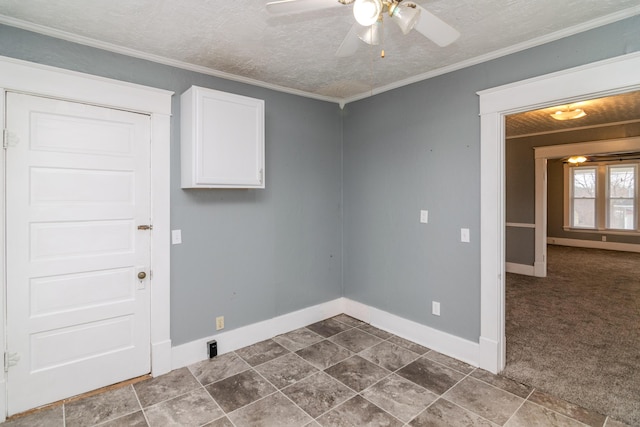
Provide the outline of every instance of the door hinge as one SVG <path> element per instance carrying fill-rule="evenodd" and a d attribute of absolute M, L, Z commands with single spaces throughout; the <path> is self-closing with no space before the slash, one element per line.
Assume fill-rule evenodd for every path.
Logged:
<path fill-rule="evenodd" d="M 18 353 L 6 352 L 4 354 L 4 369 L 6 373 L 8 371 L 10 367 L 17 365 L 20 359 L 20 355 Z"/>
<path fill-rule="evenodd" d="M 15 146 L 19 141 L 19 139 L 14 132 L 10 132 L 7 128 L 3 129 L 3 139 L 2 143 L 3 149 L 6 149 L 11 146 Z"/>

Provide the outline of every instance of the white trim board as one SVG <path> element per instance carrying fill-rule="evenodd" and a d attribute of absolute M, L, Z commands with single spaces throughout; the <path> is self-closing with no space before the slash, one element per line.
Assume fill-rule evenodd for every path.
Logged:
<path fill-rule="evenodd" d="M 534 159 L 543 158 L 560 158 L 578 153 L 586 155 L 603 154 L 613 154 L 640 151 L 640 137 L 623 138 L 575 143 L 561 144 L 548 146 L 534 147 Z"/>
<path fill-rule="evenodd" d="M 516 223 L 508 222 L 504 225 L 506 225 L 506 227 L 520 228 L 529 228 L 533 229 L 535 228 L 535 224 L 525 223 Z"/>
<path fill-rule="evenodd" d="M 478 366 L 479 344 L 446 333 L 343 297 L 325 303 L 310 307 L 263 321 L 173 347 L 172 352 L 172 369 L 177 369 L 207 359 L 206 342 L 216 339 L 218 346 L 218 355 L 224 354 L 238 349 L 343 313 L 382 329 L 454 358 L 461 360 L 474 366 Z"/>
<path fill-rule="evenodd" d="M 381 329 L 399 336 L 474 366 L 479 366 L 479 344 L 465 339 L 430 327 L 404 318 L 388 312 L 345 298 L 345 313 Z"/>
<path fill-rule="evenodd" d="M 206 343 L 212 340 L 217 340 L 218 354 L 221 355 L 242 348 L 273 337 L 343 313 L 344 309 L 344 302 L 342 297 L 334 300 L 262 321 L 235 329 L 192 341 L 172 348 L 172 369 L 177 369 L 208 358 Z"/>
<path fill-rule="evenodd" d="M 152 375 L 157 376 L 169 371 L 171 366 L 170 316 L 170 274 L 169 269 L 170 245 L 169 241 L 170 181 L 170 121 L 172 92 L 61 69 L 0 56 L 0 124 L 4 129 L 4 97 L 7 90 L 74 101 L 144 113 L 151 116 L 151 210 L 153 229 L 151 244 L 152 257 L 151 262 L 152 279 L 151 286 L 151 343 Z M 5 349 L 5 291 L 0 293 L 0 347 Z M 6 418 L 6 374 L 0 377 L 0 422 Z M 0 259 L 5 260 L 5 237 L 2 233 L 0 245 Z M 0 150 L 0 177 L 4 177 L 4 150 Z M 1 207 L 0 219 L 4 225 L 4 206 Z M 3 276 L 2 285 L 6 289 L 6 277 Z M 4 185 L 1 185 L 3 195 L 0 199 L 4 200 Z"/>
<path fill-rule="evenodd" d="M 566 238 L 548 237 L 546 242 L 549 244 L 564 246 L 587 248 L 600 249 L 619 251 L 640 253 L 640 244 L 636 244 L 616 242 L 605 242 L 594 240 L 587 240 Z"/>
<path fill-rule="evenodd" d="M 535 276 L 535 267 L 531 265 L 519 264 L 520 263 L 505 262 L 505 270 L 507 273 L 511 273 L 531 276 Z"/>
<path fill-rule="evenodd" d="M 505 228 L 505 136 L 504 121 L 506 115 L 556 105 L 632 91 L 640 89 L 640 51 L 606 60 L 478 92 L 480 99 L 481 130 L 481 306 L 480 367 L 495 373 L 500 372 L 505 366 L 506 349 L 504 332 L 505 312 L 504 290 L 505 256 L 504 242 Z"/>

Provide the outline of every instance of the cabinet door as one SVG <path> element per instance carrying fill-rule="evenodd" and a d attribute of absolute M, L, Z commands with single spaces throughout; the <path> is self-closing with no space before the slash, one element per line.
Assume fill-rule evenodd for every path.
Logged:
<path fill-rule="evenodd" d="M 184 109 L 182 118 L 183 134 L 183 168 L 188 160 L 186 181 L 183 169 L 183 188 L 264 188 L 264 100 L 251 98 L 197 87 L 193 87 L 182 95 L 183 105 L 189 103 L 191 107 Z M 189 144 L 189 148 L 185 150 L 184 143 Z"/>

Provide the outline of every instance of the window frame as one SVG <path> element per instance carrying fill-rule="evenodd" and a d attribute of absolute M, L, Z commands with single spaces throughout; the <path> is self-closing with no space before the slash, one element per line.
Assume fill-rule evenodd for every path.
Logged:
<path fill-rule="evenodd" d="M 640 193 L 638 187 L 640 180 L 638 176 L 640 169 L 640 160 L 621 160 L 617 161 L 590 162 L 586 164 L 575 165 L 567 163 L 564 164 L 564 230 L 574 232 L 601 233 L 627 235 L 640 235 L 640 216 L 638 212 L 640 205 Z M 632 166 L 634 170 L 634 181 L 633 206 L 634 216 L 633 221 L 634 229 L 609 228 L 610 212 L 609 203 L 610 171 L 616 166 Z M 594 228 L 574 226 L 573 221 L 574 190 L 573 171 L 580 168 L 596 168 L 595 222 Z"/>
<path fill-rule="evenodd" d="M 623 231 L 639 231 L 638 214 L 638 205 L 639 207 L 638 198 L 638 162 L 619 162 L 615 164 L 606 164 L 606 195 L 605 206 L 606 222 L 605 222 L 607 230 Z M 611 186 L 611 175 L 610 171 L 617 167 L 631 167 L 633 170 L 633 193 L 632 197 L 616 197 L 612 198 L 610 194 Z M 633 222 L 634 228 L 629 229 L 621 228 L 614 228 L 610 226 L 612 213 L 610 207 L 610 203 L 612 199 L 631 199 L 633 208 Z"/>

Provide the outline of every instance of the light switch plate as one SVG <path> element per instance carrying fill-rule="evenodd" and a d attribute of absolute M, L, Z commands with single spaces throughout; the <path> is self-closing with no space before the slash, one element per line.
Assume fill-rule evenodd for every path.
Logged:
<path fill-rule="evenodd" d="M 426 210 L 421 210 L 420 213 L 420 222 L 423 223 L 428 223 L 428 211 Z"/>
<path fill-rule="evenodd" d="M 460 236 L 461 242 L 470 242 L 470 232 L 468 228 L 462 228 L 461 230 L 461 234 Z"/>
<path fill-rule="evenodd" d="M 434 301 L 432 301 L 432 314 L 436 316 L 440 316 L 440 302 Z"/>
<path fill-rule="evenodd" d="M 182 242 L 181 234 L 181 230 L 177 229 L 179 230 L 172 230 L 171 232 L 172 240 L 172 244 L 181 244 Z"/>

